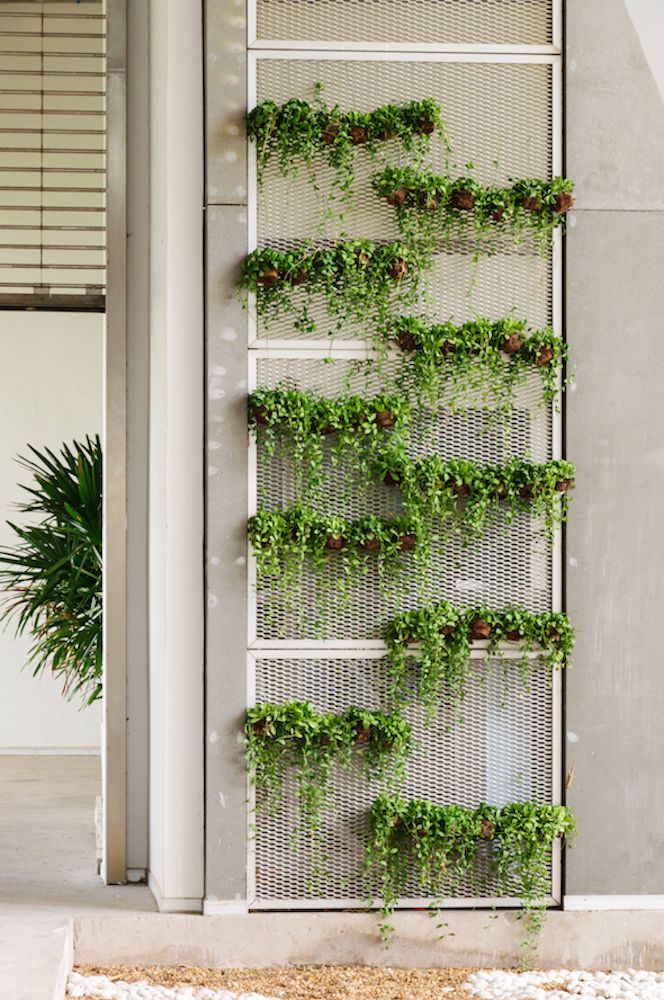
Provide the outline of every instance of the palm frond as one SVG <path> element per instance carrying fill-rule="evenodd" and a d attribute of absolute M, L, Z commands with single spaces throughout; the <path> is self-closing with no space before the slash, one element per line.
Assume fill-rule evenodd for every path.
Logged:
<path fill-rule="evenodd" d="M 29 445 L 30 456 L 18 458 L 21 467 L 32 475 L 33 483 L 21 486 L 23 497 L 16 510 L 30 516 L 27 524 L 8 522 L 17 539 L 14 545 L 0 548 L 0 584 L 5 592 L 0 621 L 13 620 L 17 636 L 29 632 L 33 635 L 28 659 L 35 677 L 47 671 L 63 679 L 63 692 L 70 698 L 79 694 L 87 705 L 101 697 L 102 647 L 102 455 L 100 439 L 96 437 L 63 445 L 58 455 L 46 447 L 40 451 Z"/>

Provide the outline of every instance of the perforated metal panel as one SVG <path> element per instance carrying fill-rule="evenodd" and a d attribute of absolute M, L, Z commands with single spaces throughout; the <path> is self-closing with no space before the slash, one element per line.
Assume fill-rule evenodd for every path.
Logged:
<path fill-rule="evenodd" d="M 442 596 L 462 604 L 486 601 L 499 607 L 519 601 L 534 610 L 547 610 L 551 603 L 551 553 L 540 522 L 523 515 L 509 528 L 502 516 L 486 533 L 466 546 L 459 538 L 434 544 L 434 556 L 421 591 L 413 584 L 413 555 L 405 554 L 401 561 L 403 569 L 390 596 L 380 591 L 376 558 L 367 557 L 367 573 L 348 593 L 345 605 L 335 596 L 342 574 L 332 553 L 324 573 L 305 572 L 298 592 L 284 604 L 279 587 L 264 585 L 256 596 L 256 640 L 328 639 L 342 641 L 382 638 L 388 619 L 399 611 Z M 434 453 L 447 458 L 461 457 L 483 462 L 506 462 L 512 454 L 544 462 L 551 457 L 551 413 L 542 406 L 538 377 L 534 373 L 520 392 L 508 425 L 497 425 L 488 411 L 477 408 L 468 413 L 448 413 L 444 406 L 434 414 L 425 408 L 417 411 L 407 447 L 413 458 Z M 391 361 L 382 373 L 350 376 L 354 360 L 340 356 L 331 362 L 320 357 L 266 356 L 257 358 L 257 385 L 307 386 L 328 397 L 355 390 L 371 395 L 387 388 L 399 362 Z M 351 519 L 371 513 L 389 517 L 401 511 L 400 491 L 378 482 L 356 481 L 343 466 L 327 464 L 324 491 L 314 504 L 323 512 L 333 511 Z M 286 506 L 298 498 L 292 467 L 281 451 L 270 458 L 260 446 L 262 434 L 258 437 L 257 492 L 269 509 Z M 434 535 L 442 527 L 432 522 Z"/>
<path fill-rule="evenodd" d="M 475 178 L 485 184 L 508 184 L 511 178 L 552 176 L 552 62 L 456 62 L 431 58 L 423 60 L 403 58 L 393 61 L 373 59 L 257 59 L 257 102 L 269 98 L 280 103 L 292 97 L 313 100 L 315 83 L 324 83 L 324 100 L 345 110 L 368 111 L 384 103 L 431 97 L 439 101 L 453 147 L 449 153 L 437 136 L 432 137 L 430 162 L 436 171 L 465 175 L 471 161 Z M 283 179 L 275 163 L 267 165 L 259 211 L 258 230 L 260 242 L 309 239 L 320 230 L 334 174 L 322 161 L 315 164 L 317 191 L 313 188 L 304 168 L 295 180 Z M 355 153 L 354 207 L 346 209 L 342 223 L 328 222 L 322 232 L 330 237 L 345 231 L 346 235 L 380 239 L 392 238 L 395 233 L 395 211 L 373 194 L 370 179 L 385 163 L 401 163 L 399 144 L 394 141 L 379 145 L 375 162 L 361 147 Z"/>
<path fill-rule="evenodd" d="M 342 43 L 355 42 L 473 43 L 516 45 L 546 45 L 552 41 L 553 0 L 455 0 L 449 3 L 438 0 L 411 0 L 406 4 L 401 0 L 256 0 L 256 26 L 258 39 L 303 40 L 323 43 L 337 40 Z"/>
<path fill-rule="evenodd" d="M 423 708 L 411 707 L 404 714 L 412 724 L 414 748 L 403 793 L 406 798 L 426 798 L 441 804 L 455 803 L 473 808 L 486 801 L 499 805 L 518 800 L 550 801 L 553 792 L 551 766 L 554 689 L 547 671 L 534 661 L 529 691 L 522 686 L 515 660 L 503 664 L 474 661 L 461 721 L 454 722 L 449 710 L 442 708 L 427 727 Z M 291 844 L 292 831 L 296 828 L 295 793 L 291 785 L 285 792 L 283 806 L 274 816 L 260 815 L 255 846 L 257 903 L 300 905 L 319 898 L 339 905 L 362 905 L 366 898 L 361 874 L 368 808 L 382 789 L 380 782 L 368 782 L 361 768 L 360 750 L 354 768 L 336 770 L 333 781 L 332 806 L 324 812 L 322 829 L 327 872 L 314 887 L 310 884 L 311 848 L 306 842 Z M 301 659 L 286 655 L 256 660 L 256 693 L 258 700 L 278 702 L 295 698 L 312 701 L 317 709 L 339 711 L 353 702 L 378 709 L 384 702 L 388 682 L 385 662 L 379 658 L 338 656 Z M 402 904 L 426 895 L 414 879 Z M 469 881 L 457 897 L 473 898 L 478 892 Z M 496 890 L 489 884 L 487 896 L 496 896 Z"/>
<path fill-rule="evenodd" d="M 436 170 L 466 174 L 469 160 L 480 182 L 502 184 L 523 176 L 551 177 L 559 168 L 557 55 L 495 54 L 499 46 L 551 45 L 555 31 L 552 0 L 451 0 L 361 3 L 357 0 L 257 0 L 257 37 L 268 41 L 249 59 L 249 105 L 264 99 L 313 98 L 315 82 L 325 83 L 325 100 L 344 109 L 369 110 L 385 102 L 434 97 L 441 103 L 454 147 L 449 154 L 434 137 L 429 161 Z M 443 598 L 460 605 L 520 603 L 537 612 L 557 606 L 557 562 L 539 523 L 524 513 L 508 528 L 499 518 L 481 537 L 467 544 L 455 537 L 437 545 L 421 587 L 414 583 L 412 554 L 401 556 L 402 570 L 387 593 L 381 590 L 375 557 L 367 556 L 365 574 L 339 598 L 333 586 L 341 570 L 332 553 L 320 575 L 307 570 L 288 600 L 268 587 L 249 591 L 252 684 L 256 701 L 311 700 L 318 709 L 340 710 L 351 704 L 384 707 L 386 669 L 382 641 L 388 621 L 397 612 Z M 461 722 L 453 724 L 444 707 L 428 729 L 421 706 L 408 709 L 416 744 L 403 794 L 466 805 L 524 799 L 546 802 L 558 797 L 555 720 L 560 686 L 538 667 L 528 692 L 520 684 L 515 666 L 478 666 L 479 679 L 471 683 Z M 294 788 L 287 786 L 282 810 L 273 817 L 259 815 L 251 867 L 257 908 L 360 906 L 364 900 L 361 867 L 367 809 L 379 791 L 357 770 L 335 774 L 333 807 L 323 819 L 329 873 L 316 887 L 310 884 L 312 858 L 309 844 L 289 845 L 295 818 Z M 495 320 L 512 313 L 536 328 L 559 321 L 556 258 L 506 239 L 494 256 L 473 263 L 471 244 L 442 244 L 424 284 L 423 299 L 411 312 L 460 323 L 483 314 Z M 306 169 L 286 179 L 269 164 L 260 194 L 250 170 L 250 246 L 288 247 L 303 240 L 354 237 L 391 240 L 397 236 L 394 211 L 374 196 L 370 178 L 385 163 L 405 162 L 394 141 L 383 145 L 375 163 L 359 148 L 355 162 L 354 200 L 339 220 L 340 201 L 329 202 L 335 176 L 322 164 L 316 164 L 317 191 Z M 285 384 L 331 396 L 348 392 L 371 394 L 391 388 L 404 358 L 394 353 L 377 373 L 360 374 L 354 367 L 373 331 L 356 324 L 337 331 L 320 300 L 310 310 L 318 329 L 312 334 L 300 335 L 287 317 L 267 325 L 250 311 L 250 387 Z M 557 423 L 550 408 L 542 407 L 540 382 L 535 372 L 518 391 L 510 420 L 499 429 L 481 398 L 466 398 L 464 413 L 451 413 L 444 397 L 438 412 L 418 412 L 408 448 L 413 457 L 431 453 L 497 463 L 519 455 L 543 462 L 558 455 Z M 319 509 L 353 518 L 374 514 L 389 516 L 400 509 L 399 490 L 357 480 L 343 463 L 333 469 L 329 463 Z M 293 471 L 285 454 L 266 455 L 260 436 L 251 446 L 251 513 L 258 499 L 272 510 L 297 500 Z M 493 55 L 431 52 L 436 43 L 493 45 Z M 368 52 L 381 41 L 410 45 L 413 52 Z M 449 905 L 470 905 L 478 890 L 469 882 Z M 423 888 L 412 882 L 402 905 L 422 905 Z M 367 52 L 345 50 L 366 39 Z M 283 39 L 302 42 L 286 51 Z M 331 51 L 338 37 L 345 51 Z M 490 899 L 496 886 L 484 887 Z"/>

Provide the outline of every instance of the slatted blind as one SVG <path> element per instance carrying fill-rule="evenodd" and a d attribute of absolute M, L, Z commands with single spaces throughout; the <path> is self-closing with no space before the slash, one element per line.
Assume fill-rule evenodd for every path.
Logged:
<path fill-rule="evenodd" d="M 106 246 L 105 209 L 105 157 L 106 151 L 105 66 L 106 17 L 104 0 L 1 0 L 0 5 L 0 308 L 58 308 L 98 310 L 104 309 Z"/>

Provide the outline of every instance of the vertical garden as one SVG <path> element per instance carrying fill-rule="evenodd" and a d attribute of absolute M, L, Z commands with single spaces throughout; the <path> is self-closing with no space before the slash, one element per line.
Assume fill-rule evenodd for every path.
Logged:
<path fill-rule="evenodd" d="M 243 262 L 238 288 L 249 315 L 251 367 L 247 412 L 252 462 L 252 508 L 248 523 L 252 573 L 250 608 L 254 698 L 244 728 L 251 785 L 255 904 L 260 908 L 374 907 L 386 938 L 395 906 L 503 905 L 523 908 L 531 942 L 553 890 L 561 840 L 573 833 L 574 819 L 560 802 L 556 724 L 560 677 L 574 647 L 573 627 L 559 606 L 559 537 L 574 487 L 574 468 L 560 455 L 558 424 L 569 359 L 555 313 L 556 257 L 574 186 L 554 171 L 552 65 L 428 58 L 421 60 L 267 59 L 256 67 L 257 102 L 246 118 L 254 158 L 256 246 Z"/>

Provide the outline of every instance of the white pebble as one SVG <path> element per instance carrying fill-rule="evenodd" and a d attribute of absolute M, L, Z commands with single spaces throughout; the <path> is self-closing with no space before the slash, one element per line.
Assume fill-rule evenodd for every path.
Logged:
<path fill-rule="evenodd" d="M 114 982 L 103 976 L 83 976 L 77 973 L 71 973 L 68 983 L 68 996 L 73 998 L 84 997 L 92 997 L 96 1000 L 277 1000 L 255 993 L 233 993 L 223 990 L 217 991 L 204 987 L 179 986 L 171 987 L 150 984 L 143 982 L 129 984 L 122 981 Z"/>

